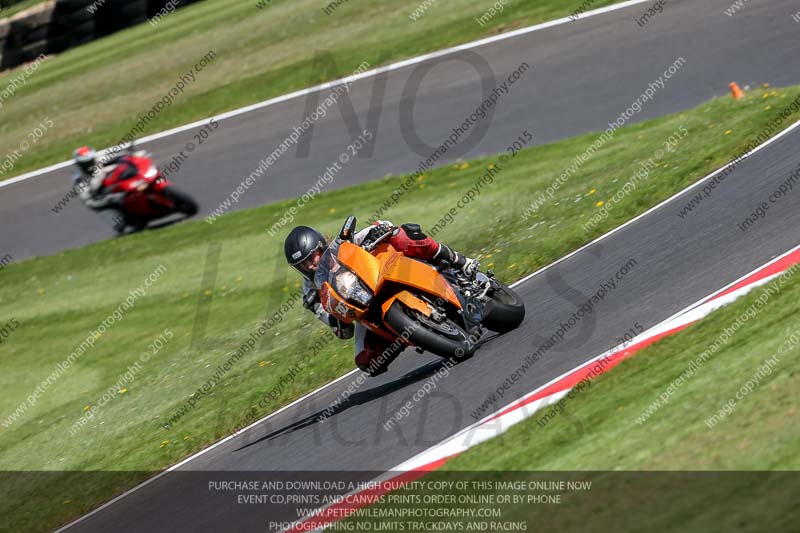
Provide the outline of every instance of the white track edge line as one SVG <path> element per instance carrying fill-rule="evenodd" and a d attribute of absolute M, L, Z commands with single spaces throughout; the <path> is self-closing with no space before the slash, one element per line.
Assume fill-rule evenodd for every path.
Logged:
<path fill-rule="evenodd" d="M 401 474 L 415 470 L 415 468 L 409 468 L 404 465 L 412 465 L 422 457 L 441 445 L 469 432 L 474 430 L 487 421 L 513 405 L 524 401 L 570 375 L 584 368 L 609 355 L 616 350 L 621 353 L 624 345 L 617 345 L 597 355 L 556 377 L 544 384 L 504 405 L 481 419 L 458 431 L 378 476 L 370 481 L 380 483 L 394 478 Z M 630 341 L 629 346 L 647 339 L 655 329 L 709 300 L 717 294 L 755 274 L 800 249 L 800 244 L 746 274 L 718 291 L 701 299 L 661 322 L 653 326 Z M 314 514 L 294 521 L 293 525 L 304 523 L 336 503 L 333 502 L 316 510 Z M 566 393 L 572 388 L 549 395 L 539 400 L 545 400 L 561 393 Z M 358 488 L 346 494 L 351 495 L 361 492 Z M 760 285 L 760 280 L 753 283 L 751 289 Z M 545 407 L 554 403 L 550 401 L 538 407 Z M 538 408 L 530 414 L 542 410 Z M 313 530 L 318 531 L 328 526 Z M 282 530 L 287 531 L 292 528 Z"/>
<path fill-rule="evenodd" d="M 161 472 L 155 476 L 130 489 L 87 514 L 83 515 L 74 521 L 58 529 L 55 533 L 63 531 L 87 518 L 170 472 L 191 461 L 233 438 L 238 436 L 298 403 L 320 392 L 330 386 L 358 372 L 357 368 L 326 384 L 244 428 L 237 433 L 230 435 Z M 597 243 L 652 212 L 697 186 L 736 163 L 735 159 L 728 163 L 639 215 L 553 262 L 522 278 L 509 285 L 510 288 L 516 287 L 582 251 L 592 245 Z M 553 26 L 573 20 L 567 17 L 561 19 L 525 28 L 479 41 L 477 41 L 442 51 L 450 53 L 463 49 L 469 45 L 478 46 Z M 579 15 L 578 19 L 597 15 L 646 2 L 651 0 L 629 0 L 629 1 L 602 8 Z M 740 158 L 739 163 L 800 126 L 800 120 L 793 124 L 755 148 Z M 297 92 L 302 93 L 322 90 L 327 86 L 332 87 L 350 78 L 343 78 L 316 87 Z M 167 136 L 169 134 L 177 133 L 180 128 L 188 129 L 206 122 L 207 118 L 200 121 L 155 135 Z M 224 115 L 233 116 L 247 112 L 248 108 L 241 108 L 213 118 L 218 119 Z M 0 183 L 0 187 L 7 185 L 14 180 L 20 181 L 24 178 L 34 177 L 34 175 L 22 175 Z M 383 69 L 396 68 L 397 63 L 358 75 L 365 78 L 368 73 L 373 75 Z M 62 168 L 72 163 L 68 161 L 40 169 L 43 172 L 48 169 Z M 277 102 L 267 101 L 249 106 L 249 108 L 265 107 Z M 412 60 L 424 61 L 432 57 L 420 56 Z M 139 140 L 145 142 L 153 140 L 154 136 Z M 271 100 L 292 97 L 293 93 Z M 788 252 L 768 263 L 776 261 L 789 253 Z M 744 277 L 730 284 L 727 288 L 747 277 Z M 701 302 L 696 302 L 685 310 L 695 306 Z M 724 288 L 716 292 L 714 296 L 726 289 Z M 682 314 L 683 310 L 670 318 Z M 752 275 L 757 269 L 747 275 Z"/>
<path fill-rule="evenodd" d="M 400 468 L 433 449 L 440 444 L 472 430 L 517 403 L 521 402 L 574 373 L 590 365 L 617 350 L 615 353 L 622 353 L 622 344 L 609 348 L 609 349 L 591 358 L 556 377 L 544 384 L 504 405 L 470 425 L 445 438 L 441 442 L 434 445 L 401 463 L 386 472 L 406 472 Z M 648 333 L 677 318 L 718 294 L 743 281 L 788 256 L 800 250 L 800 245 L 797 245 L 773 259 L 759 266 L 716 292 L 704 297 L 668 318 L 656 324 L 630 341 L 627 345 L 632 345 L 638 342 L 642 342 L 648 338 Z M 759 281 L 752 283 L 752 288 L 759 286 Z"/>
<path fill-rule="evenodd" d="M 59 533 L 77 524 L 87 518 L 172 471 L 202 455 L 233 438 L 260 424 L 301 401 L 317 394 L 328 387 L 358 372 L 356 368 L 350 372 L 328 383 L 274 412 L 253 423 L 234 435 L 230 435 L 174 465 L 102 505 L 89 513 L 58 529 L 55 533 Z M 511 288 L 518 286 L 575 255 L 654 211 L 721 172 L 735 163 L 735 159 L 639 215 L 553 262 L 511 284 Z M 781 138 L 800 126 L 800 120 L 755 148 L 740 159 L 740 163 L 765 147 Z M 706 298 L 712 297 L 746 278 L 759 270 L 759 268 L 724 287 Z M 695 302 L 685 309 L 666 319 L 662 323 L 687 311 L 700 302 Z M 770 261 L 767 266 L 778 260 L 791 252 L 787 252 Z M 507 408 L 510 403 L 502 407 Z M 411 461 L 413 457 L 403 463 Z"/>
<path fill-rule="evenodd" d="M 160 472 L 154 476 L 146 480 L 95 509 L 58 529 L 53 533 L 58 533 L 67 529 L 79 523 L 113 504 L 118 501 L 155 481 L 185 464 L 210 451 L 230 440 L 241 435 L 253 427 L 262 423 L 338 382 L 359 371 L 355 369 L 329 382 L 315 390 L 310 392 L 298 399 L 254 422 L 241 430 L 230 435 L 216 442 Z"/>
<path fill-rule="evenodd" d="M 557 265 L 593 245 L 621 230 L 665 205 L 689 191 L 700 185 L 717 174 L 723 171 L 736 163 L 736 158 L 721 167 L 683 189 L 637 216 L 618 226 L 557 260 L 517 281 L 514 285 L 522 283 L 539 274 Z M 790 126 L 758 146 L 743 156 L 738 161 L 739 164 L 756 153 L 785 136 L 800 126 L 800 119 Z"/>
<path fill-rule="evenodd" d="M 577 249 L 569 254 L 509 285 L 510 288 L 516 287 L 594 244 L 608 237 L 620 229 L 668 203 L 734 164 L 735 159 L 711 173 L 636 217 Z M 767 268 L 800 249 L 800 245 L 797 245 L 787 251 L 782 253 L 708 295 L 680 310 L 652 326 L 646 331 L 634 338 L 631 343 L 638 338 L 642 339 L 650 332 L 674 320 L 680 316 L 705 303 L 739 283 Z M 466 432 L 471 427 L 479 425 L 510 406 L 551 385 L 561 379 L 595 362 L 610 353 L 619 346 L 611 348 L 579 365 L 543 385 L 531 392 L 506 404 L 467 427 L 442 440 L 443 442 L 452 438 L 462 432 Z M 772 138 L 766 141 L 749 152 L 740 159 L 740 163 L 770 143 L 787 134 L 792 130 L 800 126 L 800 120 Z M 423 451 L 387 472 L 397 471 L 398 467 L 411 461 L 439 444 Z"/>
<path fill-rule="evenodd" d="M 344 83 L 350 83 L 434 59 L 524 35 L 530 33 L 618 10 L 634 5 L 650 1 L 651 0 L 630 0 L 601 8 L 578 15 L 574 20 L 568 17 L 553 20 L 455 46 L 399 61 L 358 74 L 349 76 L 275 97 L 190 123 L 150 135 L 137 140 L 137 144 L 142 144 L 189 130 L 202 125 L 212 119 L 220 121 L 328 89 Z M 17 176 L 0 182 L 0 188 L 8 186 L 64 168 L 72 164 L 71 160 L 58 163 Z M 108 147 L 100 152 L 105 153 Z"/>

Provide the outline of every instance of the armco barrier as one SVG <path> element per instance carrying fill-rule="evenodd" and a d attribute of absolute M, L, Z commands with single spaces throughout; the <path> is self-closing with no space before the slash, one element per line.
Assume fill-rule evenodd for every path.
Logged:
<path fill-rule="evenodd" d="M 32 61 L 42 54 L 59 53 L 69 48 L 83 44 L 134 25 L 141 24 L 164 8 L 170 0 L 51 0 L 19 13 L 7 19 L 0 19 L 0 70 L 5 70 Z M 178 8 L 183 7 L 199 0 L 181 0 L 177 3 L 173 0 L 172 5 Z"/>

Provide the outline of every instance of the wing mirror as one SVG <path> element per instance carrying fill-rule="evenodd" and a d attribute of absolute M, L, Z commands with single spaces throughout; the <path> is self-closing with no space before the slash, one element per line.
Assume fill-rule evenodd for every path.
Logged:
<path fill-rule="evenodd" d="M 353 242 L 356 226 L 357 221 L 355 216 L 351 214 L 346 220 L 341 230 L 339 235 L 339 239 L 343 241 Z"/>

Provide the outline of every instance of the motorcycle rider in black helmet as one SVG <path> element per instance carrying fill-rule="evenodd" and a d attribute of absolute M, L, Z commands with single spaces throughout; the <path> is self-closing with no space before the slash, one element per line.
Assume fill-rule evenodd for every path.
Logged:
<path fill-rule="evenodd" d="M 284 250 L 287 262 L 303 276 L 303 296 L 304 306 L 311 311 L 323 322 L 331 328 L 336 336 L 341 339 L 349 339 L 355 335 L 355 361 L 358 368 L 374 376 L 384 373 L 391 362 L 399 355 L 403 348 L 392 349 L 390 343 L 359 324 L 344 324 L 326 312 L 320 303 L 314 279 L 314 275 L 322 255 L 328 246 L 328 240 L 316 229 L 306 226 L 297 226 L 288 235 L 284 244 Z M 394 248 L 408 256 L 436 265 L 446 261 L 452 267 L 462 271 L 469 278 L 474 277 L 479 265 L 477 261 L 469 258 L 434 240 L 423 233 L 418 224 L 404 224 L 397 228 L 389 221 L 376 221 L 372 226 L 368 226 L 354 235 L 354 243 L 361 244 L 369 235 L 372 239 L 377 233 L 392 232 L 388 241 Z"/>

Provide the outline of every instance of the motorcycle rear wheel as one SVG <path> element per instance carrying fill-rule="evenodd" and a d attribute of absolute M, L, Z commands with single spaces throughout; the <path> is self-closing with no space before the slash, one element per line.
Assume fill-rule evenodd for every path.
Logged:
<path fill-rule="evenodd" d="M 517 293 L 502 283 L 495 281 L 497 286 L 491 295 L 491 300 L 486 303 L 484 311 L 484 317 L 481 324 L 490 330 L 499 333 L 506 333 L 515 329 L 521 324 L 525 316 L 525 310 L 524 303 Z"/>
<path fill-rule="evenodd" d="M 476 348 L 475 343 L 470 340 L 469 335 L 464 329 L 449 319 L 440 323 L 436 323 L 418 311 L 408 308 L 402 303 L 395 301 L 388 311 L 385 319 L 388 325 L 395 331 L 407 337 L 412 344 L 441 357 L 462 360 L 473 356 Z"/>

